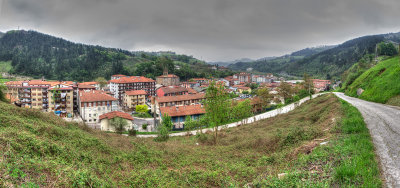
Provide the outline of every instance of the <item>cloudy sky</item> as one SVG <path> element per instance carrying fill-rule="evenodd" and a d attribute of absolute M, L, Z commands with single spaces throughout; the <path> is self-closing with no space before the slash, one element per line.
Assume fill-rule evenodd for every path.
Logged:
<path fill-rule="evenodd" d="M 400 32 L 400 0 L 395 0 L 0 0 L 0 32 L 20 28 L 26 30 L 30 29 L 64 38 L 71 41 L 119 48 L 130 50 L 142 50 L 149 51 L 170 50 L 183 54 L 192 55 L 203 60 L 212 61 L 219 61 L 232 60 L 240 58 L 259 58 L 269 56 L 278 56 L 304 48 L 321 45 L 338 44 L 358 36 L 394 32 Z"/>

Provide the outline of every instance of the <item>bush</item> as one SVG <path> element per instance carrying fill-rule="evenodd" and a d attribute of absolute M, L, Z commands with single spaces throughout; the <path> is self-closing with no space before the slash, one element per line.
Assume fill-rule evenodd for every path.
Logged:
<path fill-rule="evenodd" d="M 148 124 L 142 124 L 142 129 L 147 130 Z"/>
<path fill-rule="evenodd" d="M 160 126 L 159 128 L 159 132 L 157 137 L 154 140 L 158 142 L 160 142 L 167 141 L 169 138 L 169 129 L 165 126 Z"/>
<path fill-rule="evenodd" d="M 137 130 L 136 130 L 132 128 L 133 129 L 129 129 L 128 132 L 129 136 L 136 136 L 137 134 Z"/>

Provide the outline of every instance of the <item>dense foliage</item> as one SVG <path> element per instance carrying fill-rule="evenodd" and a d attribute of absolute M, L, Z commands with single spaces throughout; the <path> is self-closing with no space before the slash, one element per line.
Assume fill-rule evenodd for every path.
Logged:
<path fill-rule="evenodd" d="M 10 73 L 31 76 L 35 78 L 45 77 L 46 79 L 59 80 L 69 80 L 86 81 L 93 80 L 98 77 L 110 78 L 111 75 L 116 74 L 138 75 L 147 76 L 151 78 L 161 75 L 164 69 L 164 65 L 167 65 L 169 73 L 173 73 L 185 80 L 195 77 L 224 77 L 232 74 L 232 71 L 211 71 L 210 66 L 204 62 L 187 55 L 178 55 L 172 52 L 159 52 L 155 53 L 139 52 L 131 52 L 125 50 L 80 44 L 67 41 L 63 39 L 40 33 L 33 31 L 20 31 L 10 31 L 0 38 L 0 61 L 12 61 Z"/>
<path fill-rule="evenodd" d="M 400 66 L 398 57 L 394 57 L 381 62 L 366 71 L 357 78 L 351 84 L 347 86 L 345 91 L 346 95 L 360 98 L 366 100 L 382 103 L 386 103 L 392 98 L 394 98 L 400 95 Z M 365 91 L 359 96 L 357 96 L 357 90 L 360 88 Z"/>
<path fill-rule="evenodd" d="M 343 72 L 350 68 L 353 64 L 357 62 L 367 54 L 371 54 L 375 53 L 376 45 L 384 41 L 389 41 L 398 42 L 400 38 L 399 33 L 392 34 L 378 35 L 360 37 L 346 42 L 333 48 L 313 53 L 304 50 L 303 53 L 295 53 L 269 60 L 251 62 L 249 63 L 238 63 L 229 66 L 235 70 L 244 70 L 250 67 L 257 71 L 275 73 L 300 77 L 305 73 L 313 76 L 314 77 L 330 79 L 333 78 L 339 78 Z M 385 49 L 385 53 L 387 51 L 394 52 Z M 386 43 L 389 45 L 392 43 Z"/>

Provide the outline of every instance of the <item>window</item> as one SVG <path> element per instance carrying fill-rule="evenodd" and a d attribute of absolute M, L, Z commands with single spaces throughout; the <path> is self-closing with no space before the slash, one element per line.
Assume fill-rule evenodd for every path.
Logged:
<path fill-rule="evenodd" d="M 92 122 L 92 119 L 89 119 L 89 122 Z"/>
<path fill-rule="evenodd" d="M 102 110 L 101 109 L 101 107 L 98 107 L 98 111 Z"/>
<path fill-rule="evenodd" d="M 91 117 L 91 114 L 89 114 L 89 117 Z"/>

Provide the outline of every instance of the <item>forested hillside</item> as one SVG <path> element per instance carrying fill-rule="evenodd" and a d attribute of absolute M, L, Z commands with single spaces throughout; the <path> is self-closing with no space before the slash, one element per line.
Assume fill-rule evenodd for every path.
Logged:
<path fill-rule="evenodd" d="M 172 52 L 156 52 L 152 53 L 142 52 L 131 52 L 126 50 L 102 47 L 75 43 L 59 38 L 33 31 L 20 31 L 9 31 L 0 38 L 0 61 L 11 61 L 12 68 L 9 73 L 31 76 L 35 78 L 45 77 L 46 79 L 61 80 L 74 80 L 78 81 L 91 80 L 98 77 L 104 77 L 108 78 L 114 74 L 141 75 L 153 78 L 162 74 L 163 66 L 167 65 L 170 73 L 174 73 L 181 77 L 183 80 L 195 77 L 225 76 L 231 74 L 231 72 L 225 72 L 211 71 L 208 65 L 204 62 L 187 55 L 178 55 Z"/>
<path fill-rule="evenodd" d="M 249 63 L 239 63 L 229 66 L 236 70 L 243 70 L 249 67 L 251 67 L 262 72 L 281 73 L 286 73 L 295 76 L 300 76 L 306 73 L 318 78 L 324 78 L 328 79 L 335 78 L 340 78 L 343 72 L 349 69 L 354 64 L 362 59 L 366 55 L 375 53 L 376 45 L 384 41 L 399 42 L 400 38 L 400 33 L 393 33 L 389 34 L 366 36 L 350 40 L 333 48 L 319 51 L 302 50 L 300 54 L 296 52 L 289 55 L 283 56 L 272 60 L 260 61 Z"/>

